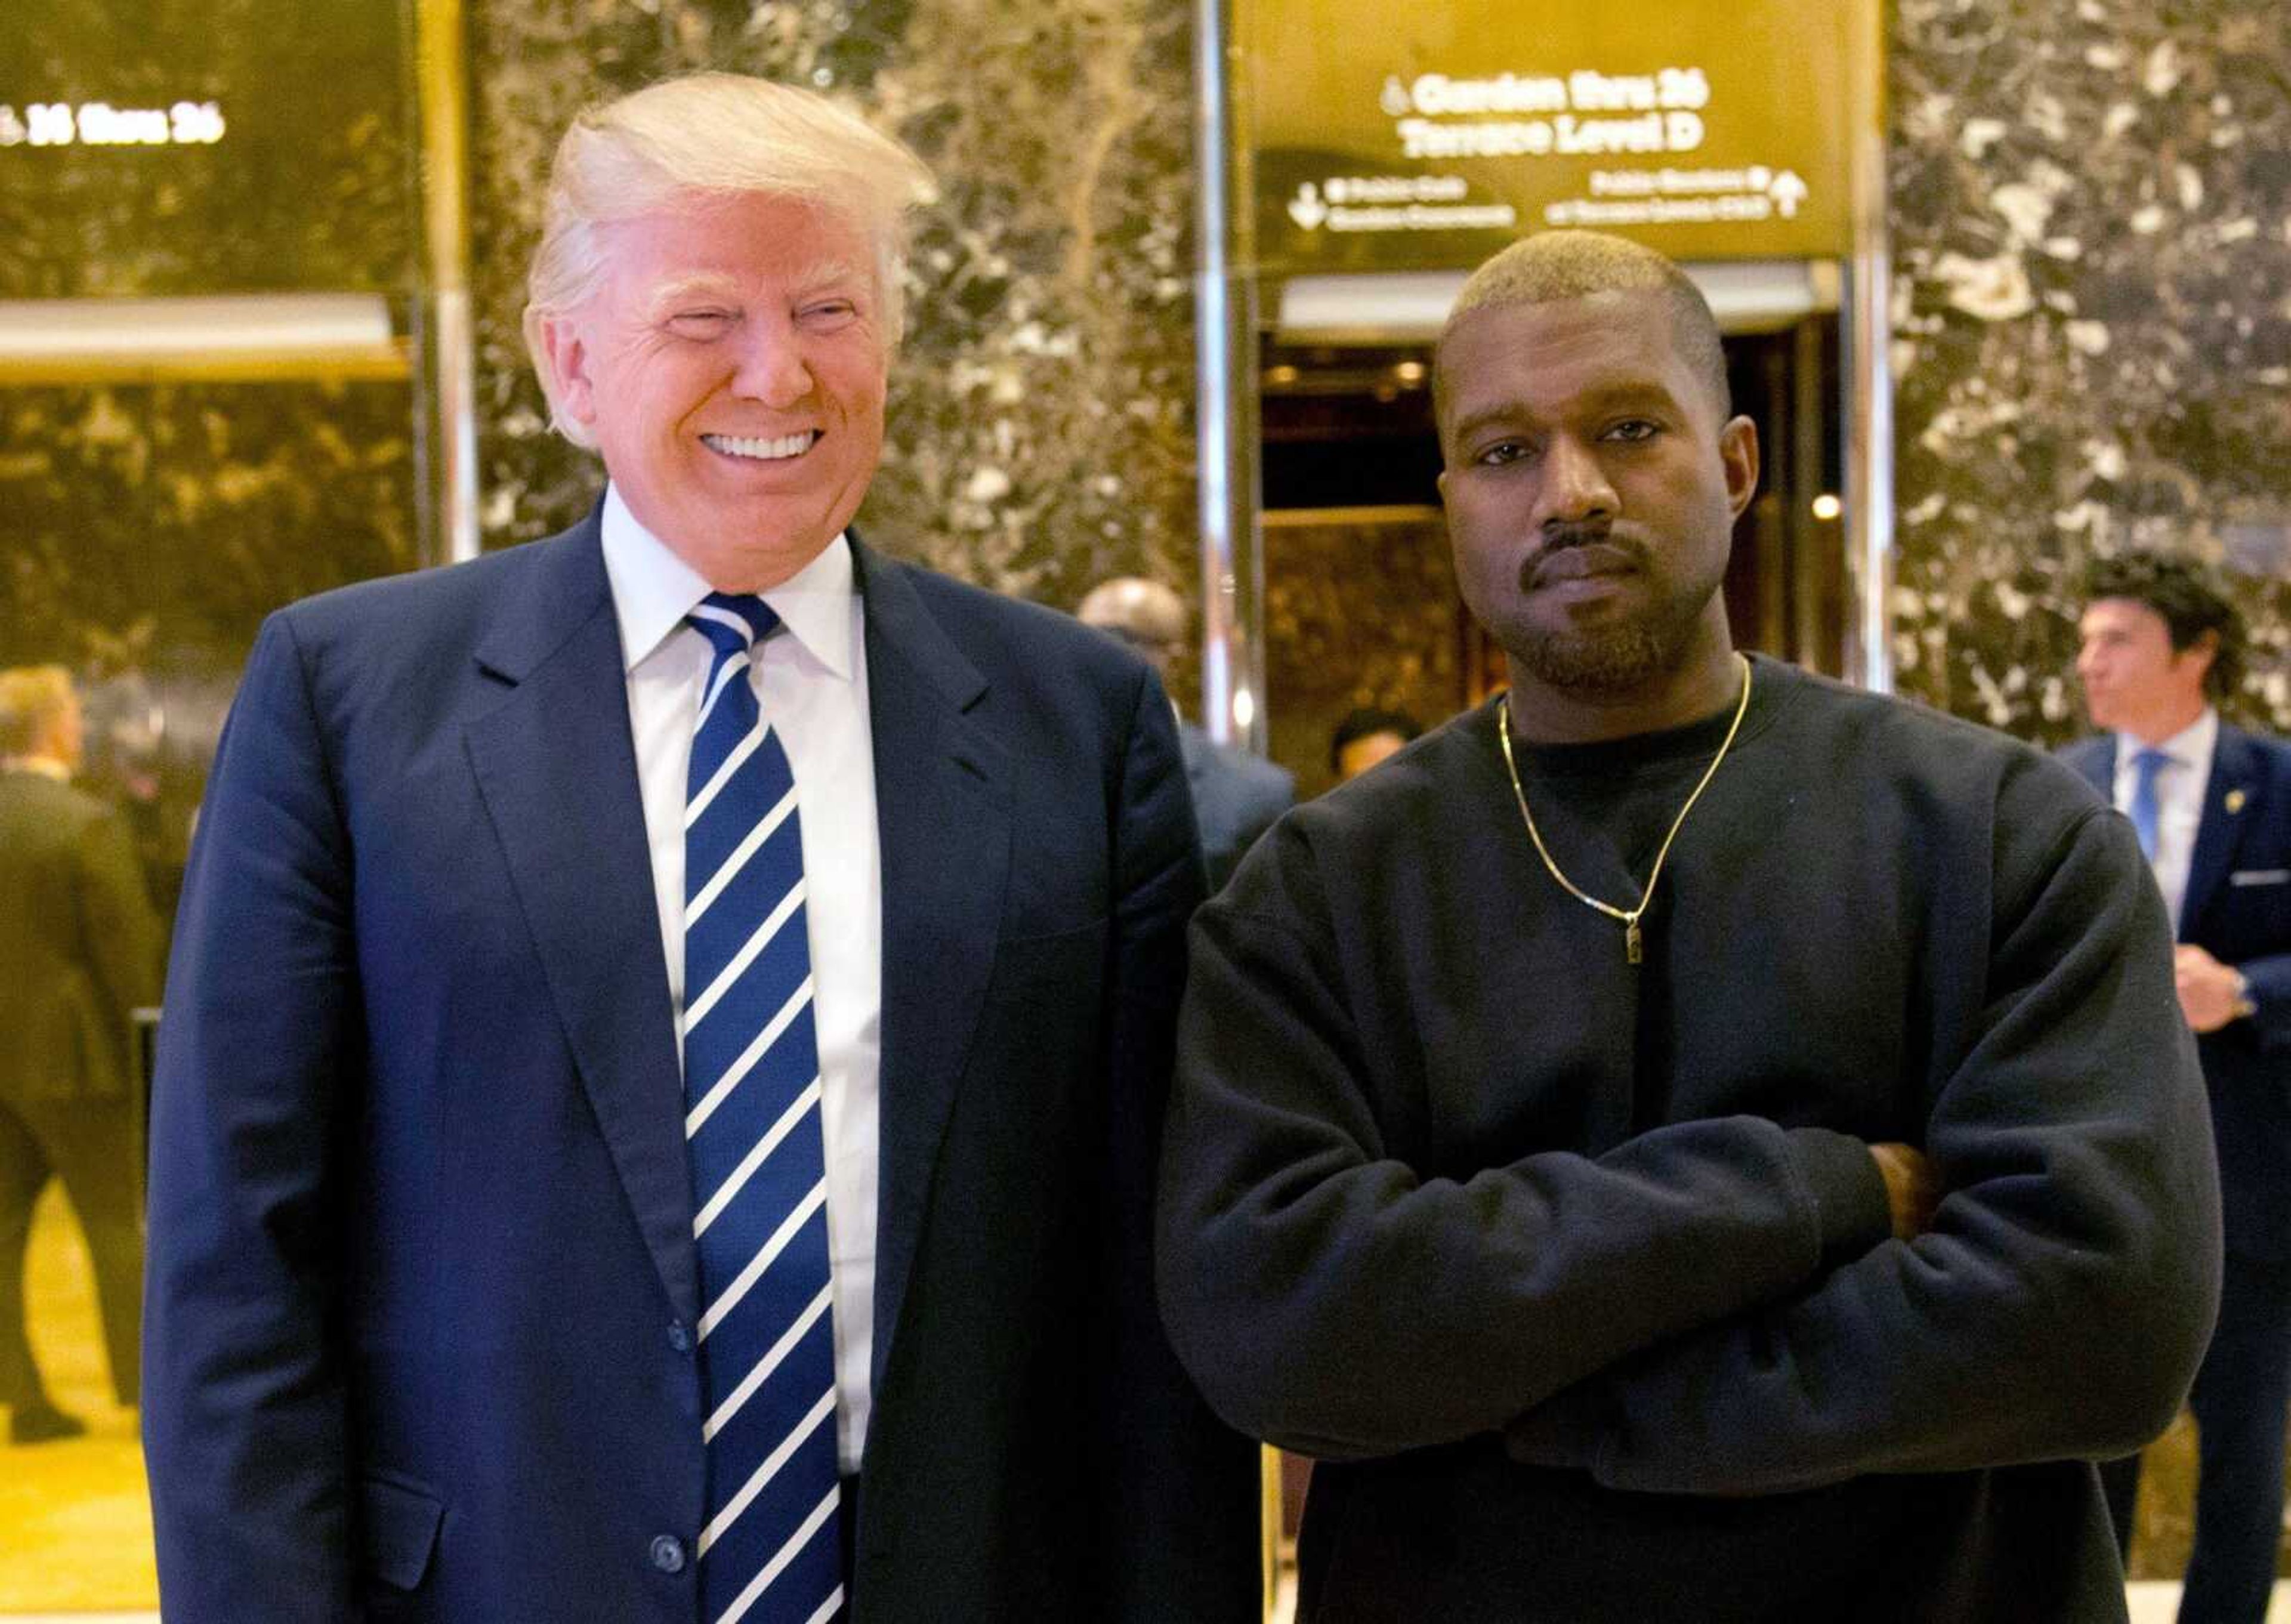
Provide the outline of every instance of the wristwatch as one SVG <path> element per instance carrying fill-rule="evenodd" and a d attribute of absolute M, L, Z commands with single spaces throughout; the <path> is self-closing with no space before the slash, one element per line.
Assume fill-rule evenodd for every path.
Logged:
<path fill-rule="evenodd" d="M 2235 973 L 2235 988 L 2230 1019 L 2249 1018 L 2255 1016 L 2258 1008 L 2251 996 L 2248 978 L 2239 969 Z"/>

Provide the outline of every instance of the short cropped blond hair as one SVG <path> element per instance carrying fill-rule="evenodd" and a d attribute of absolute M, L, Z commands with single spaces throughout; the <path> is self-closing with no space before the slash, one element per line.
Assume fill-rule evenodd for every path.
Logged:
<path fill-rule="evenodd" d="M 69 672 L 60 664 L 12 668 L 0 671 L 0 757 L 19 757 L 35 752 L 46 742 L 58 719 L 69 713 L 78 700 Z"/>
<path fill-rule="evenodd" d="M 1723 421 L 1732 414 L 1731 391 L 1721 333 L 1705 296 L 1692 277 L 1668 256 L 1635 241 L 1596 230 L 1562 229 L 1542 232 L 1516 241 L 1483 263 L 1467 280 L 1443 327 L 1442 341 L 1476 310 L 1561 301 L 1608 293 L 1644 292 L 1660 295 L 1671 314 L 1674 348 L 1704 387 Z M 1446 398 L 1435 362 L 1435 412 Z"/>

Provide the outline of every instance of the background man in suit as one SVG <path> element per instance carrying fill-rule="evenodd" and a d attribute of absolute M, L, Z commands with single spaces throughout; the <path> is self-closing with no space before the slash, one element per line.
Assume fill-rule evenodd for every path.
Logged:
<path fill-rule="evenodd" d="M 1068 620 L 891 562 L 847 529 L 880 458 L 887 363 L 898 337 L 904 213 L 926 180 L 912 155 L 807 92 L 706 74 L 655 86 L 582 116 L 559 149 L 526 326 L 559 428 L 601 453 L 611 482 L 599 511 L 562 535 L 454 569 L 369 583 L 283 610 L 260 638 L 219 752 L 185 892 L 159 1048 L 146 1428 L 165 1605 L 183 1619 L 657 1620 L 1242 1620 L 1256 1609 L 1254 1470 L 1247 1444 L 1216 1425 L 1175 1365 L 1152 1307 L 1146 1224 L 1186 919 L 1201 889 L 1170 704 L 1149 668 Z"/>
<path fill-rule="evenodd" d="M 52 1403 L 27 1339 L 23 1293 L 27 1246 L 35 1201 L 52 1173 L 60 1180 L 88 1242 L 114 1389 L 122 1404 L 136 1402 L 141 1253 L 134 1127 L 137 1088 L 131 1010 L 154 997 L 159 943 L 125 822 L 113 808 L 70 784 L 82 756 L 82 712 L 68 674 L 58 666 L 0 671 L 0 1401 L 10 1407 L 9 1437 L 22 1444 L 79 1435 L 85 1426 Z"/>
<path fill-rule="evenodd" d="M 1295 784 L 1289 771 L 1250 752 L 1212 742 L 1205 729 L 1178 716 L 1178 734 L 1211 892 L 1220 888 L 1247 850 L 1293 802 Z M 1085 595 L 1075 614 L 1083 623 L 1116 637 L 1148 660 L 1166 685 L 1172 662 L 1186 645 L 1187 614 L 1182 599 L 1168 585 L 1138 577 L 1118 577 L 1100 583 Z"/>
<path fill-rule="evenodd" d="M 2196 1034 L 2215 1130 L 2223 1190 L 2225 1266 L 2219 1322 L 2190 1399 L 2199 1427 L 2197 1532 L 2180 1616 L 2188 1624 L 2257 1623 L 2267 1612 L 2280 1534 L 2287 1404 L 2291 1406 L 2291 1067 L 2284 1047 L 2291 1036 L 2291 747 L 2223 722 L 2215 703 L 2238 690 L 2244 635 L 2239 614 L 2191 564 L 2165 555 L 2138 554 L 2100 562 L 2088 576 L 2077 668 L 2092 721 L 2109 733 L 2070 746 L 2063 756 L 2132 820 L 2175 925 L 2180 1009 Z M 2140 1464 L 2135 1454 L 2104 1467 L 2120 1541 L 2128 1548 Z"/>

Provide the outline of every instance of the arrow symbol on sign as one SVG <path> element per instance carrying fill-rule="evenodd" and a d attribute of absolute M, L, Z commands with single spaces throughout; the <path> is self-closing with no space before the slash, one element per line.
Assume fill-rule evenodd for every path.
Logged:
<path fill-rule="evenodd" d="M 1324 222 L 1329 212 L 1327 205 L 1321 201 L 1317 186 L 1311 181 L 1300 183 L 1297 196 L 1286 205 L 1289 215 L 1302 230 L 1310 231 L 1316 229 Z"/>
<path fill-rule="evenodd" d="M 1799 205 L 1805 202 L 1809 195 L 1809 188 L 1795 171 L 1785 170 L 1773 181 L 1769 192 L 1785 218 L 1794 218 Z"/>

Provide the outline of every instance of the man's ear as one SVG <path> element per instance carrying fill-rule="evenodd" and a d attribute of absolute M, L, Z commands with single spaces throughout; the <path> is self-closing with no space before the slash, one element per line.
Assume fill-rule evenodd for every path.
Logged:
<path fill-rule="evenodd" d="M 551 378 L 551 394 L 563 415 L 584 426 L 595 422 L 595 390 L 591 348 L 582 324 L 568 313 L 541 317 L 539 323 L 540 348 Z"/>
<path fill-rule="evenodd" d="M 2220 634 L 2215 630 L 2206 630 L 2199 634 L 2184 649 L 2177 651 L 2175 659 L 2195 662 L 2199 677 L 2207 677 L 2210 668 L 2217 657 L 2221 646 Z"/>
<path fill-rule="evenodd" d="M 1736 415 L 1724 425 L 1717 438 L 1732 515 L 1739 519 L 1755 494 L 1761 466 L 1756 427 L 1748 416 Z"/>

